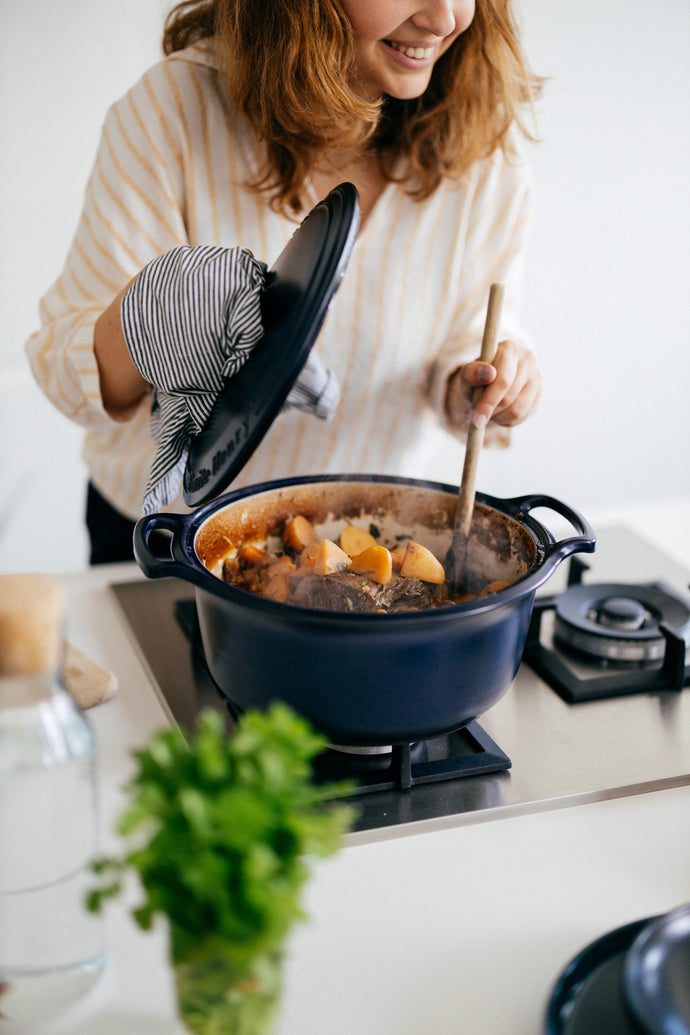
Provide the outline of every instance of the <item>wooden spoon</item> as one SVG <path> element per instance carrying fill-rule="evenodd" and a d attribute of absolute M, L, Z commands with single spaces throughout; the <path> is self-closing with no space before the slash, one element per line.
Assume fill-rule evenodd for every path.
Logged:
<path fill-rule="evenodd" d="M 476 472 L 484 437 L 484 428 L 477 428 L 471 419 L 468 433 L 453 536 L 444 564 L 449 595 L 456 596 L 467 591 L 467 546 L 471 528 L 475 497 Z M 496 353 L 504 289 L 503 284 L 491 284 L 480 356 L 481 361 L 493 363 Z M 483 387 L 478 387 L 473 390 L 472 403 L 473 412 L 483 393 Z"/>

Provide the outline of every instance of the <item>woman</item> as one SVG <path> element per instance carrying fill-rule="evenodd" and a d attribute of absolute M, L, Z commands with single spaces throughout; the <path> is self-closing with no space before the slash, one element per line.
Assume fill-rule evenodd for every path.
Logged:
<path fill-rule="evenodd" d="M 348 267 L 315 350 L 340 381 L 340 404 L 326 424 L 294 409 L 280 415 L 238 480 L 238 485 L 289 475 L 354 470 L 452 479 L 459 466 L 447 434 L 462 435 L 469 421 L 471 386 L 487 385 L 473 419 L 487 423 L 486 443 L 507 444 L 510 427 L 526 418 L 537 406 L 542 376 L 519 323 L 520 266 L 530 209 L 530 176 L 516 145 L 524 112 L 539 85 L 526 67 L 507 0 L 383 0 L 276 0 L 269 6 L 244 0 L 190 0 L 173 8 L 164 31 L 164 58 L 108 111 L 79 226 L 63 272 L 41 302 L 42 327 L 26 344 L 36 379 L 57 407 L 86 428 L 84 455 L 91 477 L 87 520 L 92 536 L 92 561 L 131 559 L 131 527 L 139 514 L 155 448 L 149 425 L 154 390 L 132 360 L 122 322 L 122 298 L 147 263 L 179 246 L 241 246 L 271 265 L 303 216 L 335 184 L 349 179 L 359 190 L 363 221 Z M 493 366 L 477 362 L 489 287 L 494 280 L 506 284 L 500 346 Z"/>

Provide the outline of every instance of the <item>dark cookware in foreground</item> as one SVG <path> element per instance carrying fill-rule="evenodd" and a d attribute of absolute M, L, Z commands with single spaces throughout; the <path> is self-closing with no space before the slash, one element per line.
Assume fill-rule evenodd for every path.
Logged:
<path fill-rule="evenodd" d="M 511 583 L 507 588 L 481 599 L 429 610 L 385 615 L 318 611 L 265 599 L 223 581 L 219 576 L 223 558 L 247 541 L 260 541 L 278 533 L 288 516 L 303 513 L 326 535 L 343 520 L 378 525 L 383 541 L 399 535 L 413 538 L 443 558 L 448 548 L 457 500 L 457 488 L 439 483 L 374 475 L 326 475 L 282 480 L 233 491 L 188 515 L 160 514 L 142 518 L 135 528 L 134 545 L 137 563 L 149 578 L 176 577 L 193 583 L 206 661 L 219 688 L 240 708 L 264 708 L 276 698 L 286 701 L 337 744 L 360 745 L 409 743 L 458 730 L 487 710 L 506 693 L 516 674 L 526 639 L 535 593 L 569 554 L 594 551 L 594 531 L 576 511 L 550 496 L 534 495 L 504 500 L 477 493 L 470 549 L 471 566 L 488 581 L 503 579 Z M 529 513 L 536 508 L 549 508 L 569 520 L 578 534 L 559 541 Z M 171 534 L 170 556 L 158 556 L 151 547 L 151 533 L 162 530 Z"/>

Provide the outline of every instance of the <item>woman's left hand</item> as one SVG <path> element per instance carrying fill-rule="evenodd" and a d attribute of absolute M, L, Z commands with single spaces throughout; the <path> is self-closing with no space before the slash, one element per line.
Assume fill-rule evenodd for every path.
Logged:
<path fill-rule="evenodd" d="M 533 353 L 527 346 L 508 340 L 499 343 L 493 365 L 478 360 L 467 363 L 454 372 L 448 380 L 446 399 L 446 410 L 450 425 L 459 428 L 467 428 L 471 414 L 473 388 L 483 386 L 482 396 L 475 409 L 473 419 L 475 426 L 482 427 L 490 420 L 498 425 L 509 427 L 519 424 L 536 411 L 541 393 L 542 379 L 541 370 Z"/>

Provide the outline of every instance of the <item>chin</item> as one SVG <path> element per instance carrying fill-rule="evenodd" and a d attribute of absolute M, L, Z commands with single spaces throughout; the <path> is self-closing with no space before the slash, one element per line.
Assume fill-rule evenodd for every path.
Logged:
<path fill-rule="evenodd" d="M 392 91 L 387 94 L 389 97 L 403 101 L 416 99 L 422 96 L 426 91 L 426 87 L 418 90 L 398 91 Z"/>
<path fill-rule="evenodd" d="M 421 97 L 426 91 L 430 82 L 431 77 L 430 75 L 421 83 L 418 79 L 416 82 L 388 84 L 382 88 L 383 94 L 392 98 L 400 100 L 411 100 Z"/>

